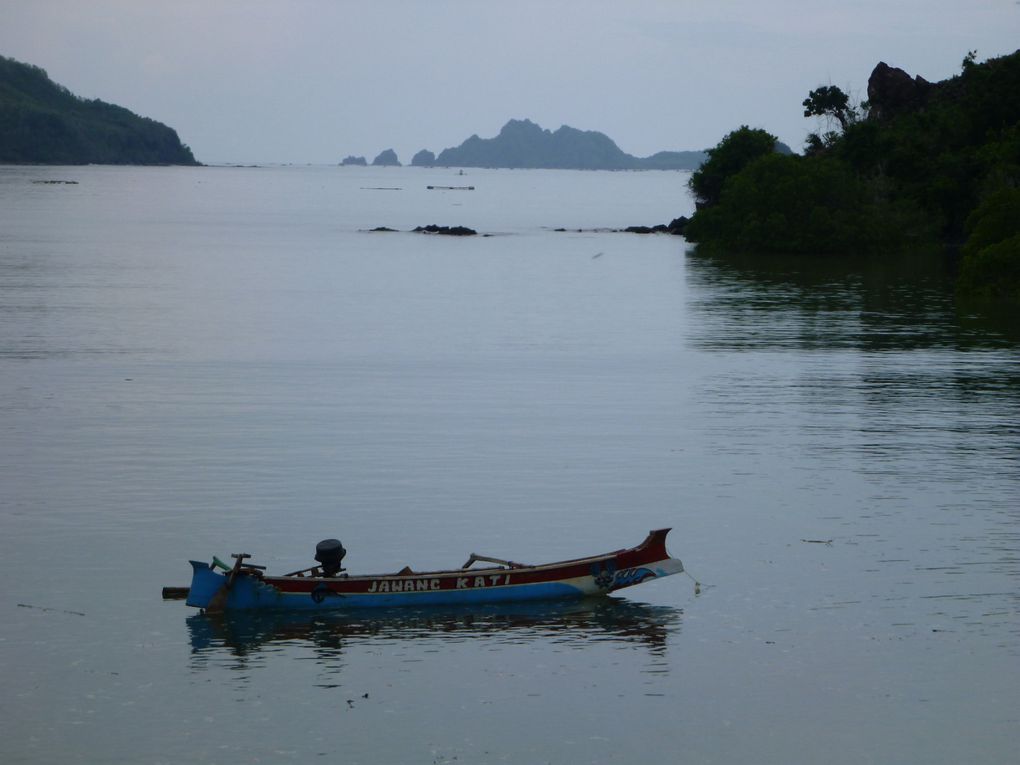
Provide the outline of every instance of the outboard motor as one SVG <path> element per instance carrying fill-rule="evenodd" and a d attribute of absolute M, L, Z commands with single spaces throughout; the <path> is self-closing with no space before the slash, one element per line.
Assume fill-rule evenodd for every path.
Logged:
<path fill-rule="evenodd" d="M 320 563 L 324 576 L 332 577 L 344 570 L 341 565 L 343 557 L 345 556 L 346 552 L 339 539 L 326 539 L 317 544 L 314 559 Z"/>

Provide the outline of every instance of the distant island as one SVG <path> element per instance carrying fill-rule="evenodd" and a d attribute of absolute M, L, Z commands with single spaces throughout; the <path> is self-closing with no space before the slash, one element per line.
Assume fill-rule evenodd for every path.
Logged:
<path fill-rule="evenodd" d="M 136 115 L 125 108 L 96 99 L 88 100 L 74 95 L 67 89 L 51 81 L 44 69 L 0 56 L 0 163 L 17 164 L 127 164 L 150 165 L 199 165 L 188 147 L 182 143 L 173 129 L 157 121 Z"/>
<path fill-rule="evenodd" d="M 401 166 L 396 152 L 392 149 L 387 149 L 382 152 L 373 160 L 372 165 L 375 166 Z"/>
<path fill-rule="evenodd" d="M 424 148 L 412 160 L 412 165 L 423 166 L 530 169 L 631 170 L 694 170 L 705 160 L 706 154 L 701 151 L 664 151 L 645 158 L 638 158 L 624 152 L 605 134 L 595 131 L 583 131 L 565 125 L 554 131 L 544 129 L 528 119 L 520 120 L 512 119 L 505 124 L 496 137 L 483 139 L 474 134 L 458 146 L 445 149 L 436 156 Z"/>
<path fill-rule="evenodd" d="M 565 125 L 554 131 L 547 130 L 527 119 L 510 119 L 496 136 L 485 140 L 474 134 L 458 146 L 445 149 L 438 155 L 427 149 L 420 150 L 413 157 L 410 164 L 415 167 L 467 167 L 523 169 L 631 170 L 695 170 L 707 159 L 706 151 L 662 151 L 642 159 L 623 152 L 612 139 L 600 132 L 579 130 Z M 372 164 L 397 166 L 401 163 L 391 148 L 379 155 Z M 364 164 L 363 157 L 347 157 L 340 164 Z M 789 147 L 777 142 L 777 151 L 791 153 Z"/>

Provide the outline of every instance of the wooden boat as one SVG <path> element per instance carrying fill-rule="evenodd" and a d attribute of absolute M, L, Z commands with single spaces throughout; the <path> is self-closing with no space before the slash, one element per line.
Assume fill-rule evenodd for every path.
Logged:
<path fill-rule="evenodd" d="M 406 568 L 396 573 L 372 575 L 348 575 L 340 565 L 345 551 L 337 540 L 323 540 L 316 549 L 319 565 L 280 576 L 265 575 L 265 568 L 247 563 L 248 554 L 235 554 L 233 567 L 215 558 L 213 564 L 192 560 L 193 576 L 186 604 L 212 612 L 261 609 L 303 610 L 497 603 L 501 602 L 568 599 L 602 595 L 649 580 L 683 572 L 683 563 L 666 552 L 665 540 L 670 528 L 651 531 L 641 545 L 600 555 L 540 565 L 530 565 L 473 554 L 461 569 L 421 572 Z M 470 568 L 477 561 L 496 565 L 483 568 Z"/>

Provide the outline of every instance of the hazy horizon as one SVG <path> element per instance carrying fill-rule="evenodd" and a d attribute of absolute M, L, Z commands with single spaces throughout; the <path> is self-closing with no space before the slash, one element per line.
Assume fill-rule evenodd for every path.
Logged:
<path fill-rule="evenodd" d="M 528 119 L 552 131 L 563 125 L 605 133 L 624 151 L 635 156 L 704 149 L 741 124 L 764 128 L 798 151 L 817 122 L 802 117 L 801 100 L 817 85 L 834 84 L 863 100 L 869 74 L 879 60 L 934 81 L 955 75 L 969 50 L 982 60 L 1013 52 L 1020 43 L 1020 5 L 1014 0 L 909 0 L 899 3 L 788 0 L 767 5 L 740 0 L 723 7 L 683 1 L 516 3 L 511 6 L 446 0 L 332 3 L 325 0 L 152 4 L 122 0 L 21 2 L 0 0 L 0 54 L 44 68 L 52 79 L 83 98 L 99 98 L 172 126 L 203 163 L 336 163 L 349 154 L 371 159 L 391 147 L 405 165 L 422 148 L 438 153 L 476 134 L 489 139 L 510 119 Z"/>

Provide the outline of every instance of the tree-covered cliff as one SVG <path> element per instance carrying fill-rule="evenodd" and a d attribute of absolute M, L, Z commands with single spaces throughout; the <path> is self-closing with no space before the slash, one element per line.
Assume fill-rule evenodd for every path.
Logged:
<path fill-rule="evenodd" d="M 700 206 L 684 234 L 701 249 L 752 252 L 796 252 L 825 256 L 962 248 L 960 288 L 967 294 L 1020 299 L 1020 52 L 978 64 L 969 53 L 959 76 L 935 84 L 880 63 L 869 78 L 868 102 L 855 107 L 838 88 L 827 86 L 811 92 L 804 103 L 805 115 L 828 117 L 830 130 L 810 137 L 804 156 L 779 156 L 765 148 L 771 135 L 744 127 L 730 134 L 710 152 L 708 161 L 692 176 L 691 185 Z"/>
<path fill-rule="evenodd" d="M 77 164 L 160 164 L 193 165 L 197 163 L 189 148 L 182 144 L 176 132 L 162 123 L 136 115 L 124 108 L 98 100 L 82 99 L 50 80 L 45 71 L 40 68 L 0 56 L 0 163 Z"/>

